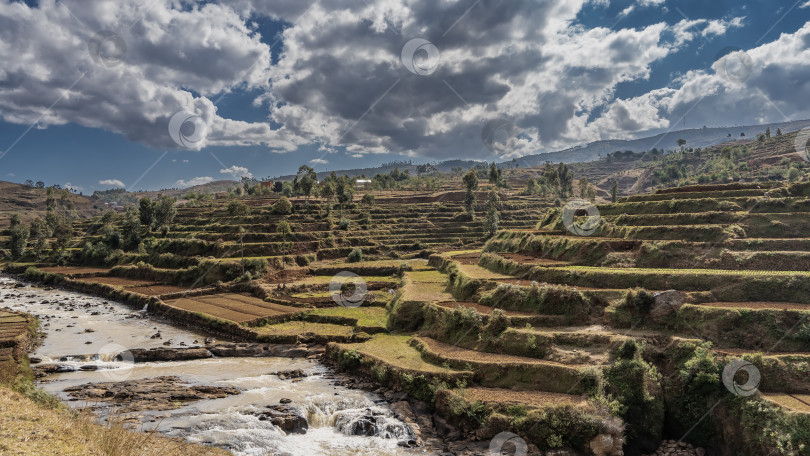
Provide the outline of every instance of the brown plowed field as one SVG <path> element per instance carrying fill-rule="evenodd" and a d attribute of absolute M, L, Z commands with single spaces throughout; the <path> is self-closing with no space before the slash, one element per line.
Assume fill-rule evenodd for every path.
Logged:
<path fill-rule="evenodd" d="M 109 273 L 110 269 L 101 268 L 79 267 L 69 267 L 55 266 L 53 267 L 44 267 L 39 269 L 46 272 L 62 274 L 66 275 L 81 274 L 104 274 Z"/>
<path fill-rule="evenodd" d="M 76 279 L 79 281 L 89 283 L 96 283 L 109 285 L 113 286 L 128 287 L 152 285 L 154 284 L 154 282 L 143 280 L 115 277 L 90 277 L 88 278 Z"/>
<path fill-rule="evenodd" d="M 193 312 L 201 312 L 217 318 L 233 321 L 238 323 L 268 317 L 287 314 L 298 313 L 301 309 L 266 302 L 258 298 L 232 293 L 198 296 L 165 301 L 168 305 Z"/>
<path fill-rule="evenodd" d="M 156 284 L 154 285 L 147 285 L 131 287 L 126 290 L 128 291 L 141 294 L 148 296 L 157 296 L 172 293 L 176 293 L 190 290 L 186 287 L 181 287 L 170 285 L 164 285 Z"/>

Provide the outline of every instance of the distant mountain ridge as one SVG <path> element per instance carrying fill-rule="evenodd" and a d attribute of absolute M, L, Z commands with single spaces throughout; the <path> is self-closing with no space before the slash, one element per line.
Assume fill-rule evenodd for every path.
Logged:
<path fill-rule="evenodd" d="M 594 161 L 609 153 L 628 150 L 635 152 L 642 152 L 655 148 L 667 150 L 678 149 L 677 140 L 681 138 L 685 139 L 687 148 L 703 148 L 742 138 L 740 135 L 744 133 L 744 139 L 754 139 L 770 126 L 773 136 L 779 128 L 785 133 L 801 130 L 810 126 L 810 119 L 804 120 L 758 125 L 705 128 L 677 130 L 648 137 L 630 140 L 603 140 L 559 151 L 529 155 L 515 159 L 520 167 L 529 167 L 540 166 L 547 162 L 558 163 L 570 163 Z M 321 179 L 334 172 L 338 175 L 361 176 L 371 177 L 378 174 L 386 174 L 398 167 L 401 171 L 408 170 L 414 175 L 418 164 L 387 164 L 377 167 L 317 172 L 318 178 Z M 465 170 L 482 162 L 473 160 L 460 160 L 456 159 L 430 163 L 439 171 L 448 172 L 455 167 L 461 167 Z M 286 181 L 294 179 L 296 175 L 285 175 L 272 179 Z M 511 164 L 512 160 L 498 162 L 501 167 Z"/>
<path fill-rule="evenodd" d="M 648 137 L 631 140 L 605 140 L 593 142 L 589 144 L 560 151 L 526 156 L 518 159 L 518 163 L 522 166 L 536 166 L 541 165 L 548 161 L 555 163 L 561 162 L 565 163 L 584 162 L 597 160 L 608 153 L 619 151 L 631 150 L 635 152 L 642 152 L 655 148 L 669 150 L 678 148 L 677 140 L 681 138 L 687 140 L 686 147 L 695 148 L 703 148 L 723 143 L 728 141 L 741 139 L 741 133 L 745 134 L 745 139 L 755 139 L 758 134 L 764 133 L 766 128 L 770 127 L 772 136 L 776 134 L 776 130 L 780 129 L 785 133 L 801 130 L 810 126 L 810 119 L 780 123 L 745 126 L 721 127 L 679 130 Z"/>

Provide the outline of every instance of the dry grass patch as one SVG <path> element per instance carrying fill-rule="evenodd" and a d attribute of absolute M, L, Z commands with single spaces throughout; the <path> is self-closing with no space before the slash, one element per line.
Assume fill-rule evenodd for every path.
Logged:
<path fill-rule="evenodd" d="M 694 304 L 699 306 L 708 307 L 731 308 L 746 309 L 761 309 L 784 310 L 789 310 L 810 311 L 810 304 L 775 302 L 708 302 L 704 303 Z"/>
<path fill-rule="evenodd" d="M 445 284 L 436 282 L 432 283 L 418 283 L 408 280 L 403 288 L 403 299 L 406 301 L 433 302 L 442 301 L 451 301 L 455 298 L 445 290 Z M 408 272 L 405 277 L 409 277 Z"/>
<path fill-rule="evenodd" d="M 357 326 L 366 327 L 385 327 L 387 320 L 387 313 L 385 309 L 381 307 L 333 307 L 331 308 L 324 308 L 318 309 L 308 312 L 308 315 L 330 317 L 351 318 L 357 320 Z"/>
<path fill-rule="evenodd" d="M 91 415 L 81 415 L 77 417 L 71 412 L 61 409 L 54 410 L 42 407 L 21 395 L 0 386 L 0 454 L 11 456 L 23 455 L 28 456 L 157 456 L 169 454 L 181 454 L 185 456 L 222 456 L 231 454 L 224 450 L 188 444 L 178 440 L 166 438 L 158 434 L 140 433 L 126 430 L 117 422 L 104 426 L 94 423 Z"/>
<path fill-rule="evenodd" d="M 446 283 L 448 279 L 447 275 L 435 270 L 427 270 L 425 271 L 416 271 L 408 272 L 407 276 L 410 280 L 414 282 L 427 283 Z"/>
<path fill-rule="evenodd" d="M 575 365 L 565 364 L 533 358 L 528 358 L 509 355 L 483 352 L 463 348 L 449 344 L 427 337 L 416 337 L 415 340 L 422 343 L 427 352 L 443 360 L 448 360 L 481 364 L 514 365 L 548 365 L 570 367 L 578 367 Z"/>
<path fill-rule="evenodd" d="M 287 322 L 253 328 L 260 336 L 264 335 L 279 336 L 298 336 L 310 334 L 329 337 L 351 337 L 353 333 L 353 328 L 348 326 L 325 323 L 320 323 L 300 321 L 291 321 Z"/>
<path fill-rule="evenodd" d="M 586 402 L 581 396 L 568 394 L 538 391 L 526 391 L 479 387 L 471 387 L 460 390 L 454 390 L 455 393 L 472 403 L 477 401 L 490 404 L 519 404 L 531 407 L 539 408 L 551 406 L 571 404 L 573 405 L 582 404 Z"/>
<path fill-rule="evenodd" d="M 390 365 L 394 367 L 414 372 L 437 374 L 460 373 L 464 372 L 438 366 L 427 362 L 422 357 L 422 353 L 408 343 L 411 336 L 407 335 L 380 334 L 361 344 L 351 345 L 340 344 L 341 349 L 354 350 L 361 354 Z"/>
<path fill-rule="evenodd" d="M 796 412 L 810 414 L 810 395 L 804 394 L 767 393 L 762 393 L 763 397 L 781 406 Z"/>

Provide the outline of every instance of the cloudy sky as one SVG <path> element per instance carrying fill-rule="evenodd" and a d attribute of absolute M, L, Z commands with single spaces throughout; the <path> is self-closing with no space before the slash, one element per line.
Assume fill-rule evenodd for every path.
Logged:
<path fill-rule="evenodd" d="M 0 180 L 32 179 L 72 186 L 87 193 L 106 188 L 152 189 L 184 186 L 247 175 L 259 178 L 291 173 L 306 162 L 319 170 L 364 167 L 407 158 L 420 162 L 453 158 L 493 160 L 557 150 L 601 139 L 641 137 L 673 128 L 765 123 L 810 118 L 810 0 L 315 0 L 177 1 L 173 0 L 0 0 Z"/>

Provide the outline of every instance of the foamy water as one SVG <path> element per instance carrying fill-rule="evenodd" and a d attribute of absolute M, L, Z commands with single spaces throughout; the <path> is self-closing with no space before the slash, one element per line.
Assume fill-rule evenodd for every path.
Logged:
<path fill-rule="evenodd" d="M 397 441 L 412 438 L 411 430 L 393 416 L 386 402 L 376 395 L 335 385 L 325 367 L 313 360 L 282 358 L 217 358 L 176 362 L 130 363 L 127 359 L 115 361 L 116 348 L 124 349 L 161 347 L 170 340 L 171 346 L 192 345 L 203 342 L 205 335 L 146 318 L 142 312 L 108 300 L 61 290 L 46 290 L 40 287 L 13 288 L 15 281 L 7 277 L 0 277 L 0 305 L 40 316 L 47 338 L 33 355 L 73 371 L 51 374 L 39 386 L 67 400 L 65 389 L 79 384 L 140 379 L 175 375 L 188 384 L 232 386 L 243 390 L 240 394 L 224 398 L 198 401 L 174 410 L 138 413 L 144 430 L 158 429 L 161 433 L 184 438 L 188 441 L 225 448 L 238 455 L 252 456 L 265 455 L 313 456 L 318 455 L 400 455 L 427 454 L 423 449 L 408 450 L 397 446 Z M 268 421 L 260 421 L 257 415 L 283 398 L 292 400 L 289 405 L 308 419 L 309 428 L 306 434 L 287 435 Z M 375 436 L 355 436 L 349 431 L 363 420 L 374 422 Z M 299 368 L 308 375 L 299 381 L 281 380 L 273 373 Z M 87 372 L 81 368 L 90 364 L 97 370 Z M 73 406 L 88 405 L 74 401 L 68 403 Z M 159 331 L 161 339 L 150 338 Z"/>

